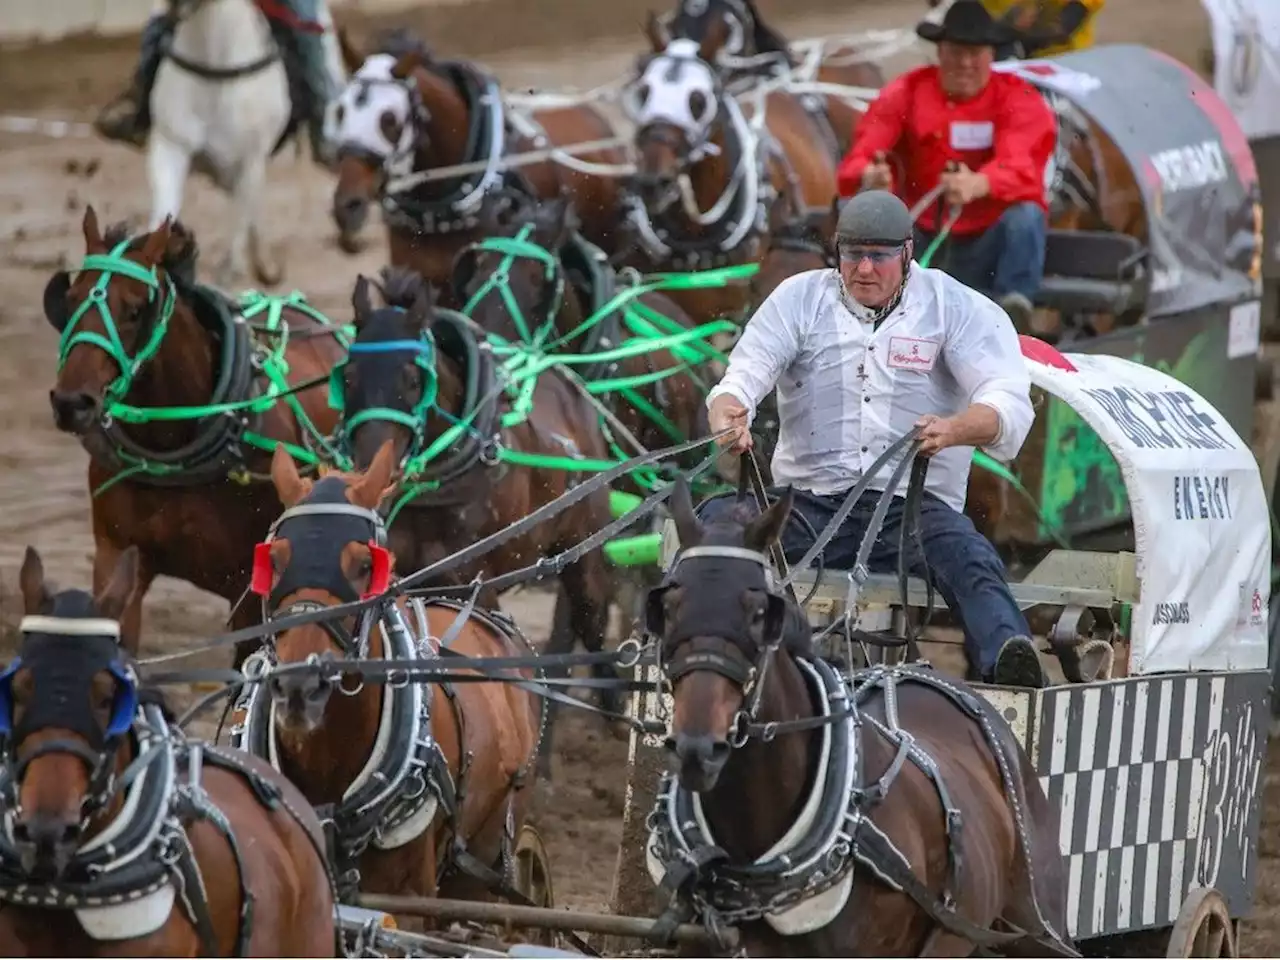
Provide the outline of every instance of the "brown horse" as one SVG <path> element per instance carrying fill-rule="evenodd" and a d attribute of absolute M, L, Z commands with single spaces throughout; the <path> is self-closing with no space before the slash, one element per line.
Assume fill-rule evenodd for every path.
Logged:
<path fill-rule="evenodd" d="M 388 601 L 357 616 L 282 630 L 262 653 L 264 691 L 248 702 L 240 740 L 245 749 L 272 760 L 333 823 L 333 847 L 340 894 L 367 893 L 484 896 L 487 886 L 466 870 L 474 861 L 501 874 L 525 817 L 541 730 L 540 708 L 533 694 L 501 683 L 396 684 L 390 675 L 377 680 L 288 670 L 291 665 L 347 659 L 412 660 L 445 650 L 471 657 L 531 656 L 532 650 L 514 625 L 479 610 L 468 615 L 447 602 Z M 394 491 L 395 455 L 387 441 L 363 474 L 328 473 L 315 482 L 302 478 L 287 451 L 277 447 L 271 475 L 284 510 L 255 561 L 255 589 L 264 596 L 270 618 L 383 593 L 396 560 L 387 550 L 379 504 Z M 463 662 L 450 658 L 440 663 L 457 667 Z"/>
<path fill-rule="evenodd" d="M 654 817 L 650 871 L 675 883 L 680 899 L 734 914 L 748 956 L 967 956 L 982 930 L 999 920 L 1027 933 L 1021 947 L 1066 950 L 1067 870 L 1058 846 L 1059 825 L 1029 760 L 997 712 L 970 689 L 925 667 L 880 668 L 845 677 L 814 655 L 806 614 L 769 578 L 769 551 L 784 527 L 793 501 L 789 492 L 761 515 L 745 504 L 724 519 L 703 523 L 695 516 L 686 486 L 679 484 L 671 500 L 682 553 L 649 604 L 649 631 L 659 639 L 664 676 L 674 685 L 669 746 L 677 770 Z M 964 836 L 952 831 L 943 807 L 952 809 Z"/>
<path fill-rule="evenodd" d="M 6 806 L 14 816 L 10 835 L 0 839 L 0 952 L 7 956 L 336 956 L 333 894 L 321 824 L 298 790 L 280 774 L 249 755 L 186 739 L 170 722 L 154 693 L 139 690 L 131 658 L 119 645 L 120 619 L 139 585 L 137 548 L 124 550 L 97 596 L 79 590 L 49 591 L 38 554 L 28 546 L 19 579 L 25 610 L 19 654 L 0 678 L 0 717 L 6 732 Z"/>
<path fill-rule="evenodd" d="M 285 305 L 274 322 L 274 302 L 264 301 L 251 323 L 235 321 L 243 308 L 194 280 L 198 249 L 193 235 L 176 222 L 130 240 L 124 227 L 111 228 L 104 239 L 91 206 L 82 220 L 87 255 L 74 282 L 66 270 L 54 274 L 44 293 L 44 315 L 61 334 L 60 365 L 50 399 L 57 428 L 78 438 L 91 457 L 88 470 L 95 544 L 94 587 L 101 590 L 121 553 L 131 545 L 139 549 L 138 587 L 123 615 L 123 644 L 136 655 L 143 597 L 156 575 L 173 576 L 235 602 L 247 584 L 252 545 L 260 540 L 278 506 L 274 493 L 262 479 L 273 443 L 283 441 L 299 447 L 317 442 L 332 429 L 337 418 L 324 401 L 326 375 L 345 352 L 336 330 L 310 308 Z M 130 409 L 200 407 L 227 403 L 235 415 L 130 418 Z M 273 403 L 247 406 L 267 390 L 269 378 L 296 392 Z M 234 626 L 257 623 L 252 605 L 240 604 L 233 613 Z"/>
<path fill-rule="evenodd" d="M 633 339 L 645 337 L 645 327 L 653 329 L 643 314 L 628 308 L 612 313 L 584 331 L 582 324 L 623 288 L 614 272 L 579 235 L 577 216 L 568 198 L 540 201 L 522 194 L 512 194 L 505 203 L 490 204 L 485 221 L 488 238 L 462 252 L 453 272 L 454 298 L 480 326 L 506 339 L 539 348 L 555 343 L 554 352 L 589 354 L 616 348 Z M 671 350 L 655 350 L 612 362 L 572 365 L 573 373 L 588 382 L 618 378 L 650 378 L 653 382 L 613 392 L 612 409 L 629 434 L 649 451 L 708 434 L 704 400 L 708 384 L 695 372 L 709 357 L 695 345 L 679 354 Z M 675 329 L 690 329 L 691 320 L 670 297 L 660 291 L 640 295 L 635 302 L 669 320 Z M 619 436 L 617 452 L 625 458 L 639 452 Z M 692 462 L 705 455 L 694 450 Z"/>
<path fill-rule="evenodd" d="M 801 97 L 777 90 L 764 96 L 763 103 L 748 93 L 743 104 L 724 90 L 722 76 L 695 52 L 692 41 L 675 40 L 668 48 L 651 20 L 649 36 L 654 54 L 642 60 L 639 73 L 629 85 L 623 102 L 636 125 L 637 171 L 629 184 L 629 225 L 636 238 L 636 250 L 627 261 L 643 270 L 698 270 L 725 265 L 758 262 L 766 255 L 768 231 L 810 207 L 826 207 L 836 195 L 836 166 L 857 121 L 853 107 L 829 97 L 820 112 L 811 113 Z M 671 294 L 696 321 L 741 316 L 751 302 L 745 284 Z"/>
<path fill-rule="evenodd" d="M 752 278 L 750 286 L 753 300 L 756 305 L 761 303 L 787 278 L 803 272 L 837 266 L 834 240 L 839 208 L 839 198 L 834 198 L 829 206 L 806 211 L 773 230 L 768 238 L 769 248 L 758 273 Z"/>
<path fill-rule="evenodd" d="M 585 475 L 561 468 L 528 465 L 524 459 L 603 460 L 610 456 L 593 410 L 579 392 L 552 371 L 537 377 L 525 413 L 501 386 L 501 372 L 488 351 L 479 349 L 476 326 L 463 316 L 434 308 L 431 288 L 413 272 L 391 268 L 386 274 L 384 293 L 388 308 L 374 310 L 367 280 L 361 276 L 352 295 L 357 337 L 335 383 L 344 410 L 340 435 L 358 469 L 368 468 L 385 443 L 392 441 L 395 461 L 405 470 L 391 515 L 390 541 L 400 561 L 413 569 L 424 567 L 514 523 L 569 491 Z M 461 583 L 520 569 L 543 557 L 568 549 L 609 523 L 608 489 L 601 488 L 545 523 L 528 530 L 473 563 L 449 571 L 446 580 Z M 549 653 L 570 652 L 576 637 L 589 651 L 600 652 L 605 641 L 613 581 L 602 554 L 597 549 L 559 573 L 563 596 L 556 620 L 570 629 L 553 633 Z M 545 738 L 541 774 L 550 775 L 550 740 Z M 603 699 L 609 710 L 618 708 L 616 692 L 608 689 Z M 596 674 L 603 678 L 617 676 L 611 668 L 598 664 Z M 486 590 L 481 602 L 495 607 L 498 599 Z"/>
<path fill-rule="evenodd" d="M 663 22 L 650 13 L 651 28 L 662 31 L 667 40 L 681 38 L 697 41 L 702 59 L 726 68 L 733 73 L 767 75 L 796 65 L 796 56 L 785 37 L 764 21 L 752 0 L 708 0 L 695 4 L 683 0 Z M 829 49 L 824 46 L 822 59 L 815 79 L 823 83 L 874 89 L 882 88 L 886 79 L 878 64 L 862 57 L 856 46 L 838 43 Z"/>
<path fill-rule="evenodd" d="M 333 198 L 333 215 L 346 248 L 363 225 L 370 204 L 381 202 L 389 208 L 387 221 L 391 264 L 414 269 L 434 284 L 445 286 L 456 251 L 479 237 L 477 211 L 485 193 L 510 181 L 522 183 L 539 198 L 570 194 L 582 218 L 584 235 L 609 252 L 615 249 L 614 231 L 619 217 L 619 186 L 613 178 L 586 172 L 580 163 L 618 165 L 627 160 L 621 145 L 579 154 L 571 167 L 552 159 L 504 170 L 500 159 L 511 154 L 613 139 L 617 136 L 606 116 L 589 104 L 534 110 L 526 116 L 505 101 L 496 82 L 473 62 L 436 60 L 422 43 L 399 41 L 402 52 L 365 57 L 340 30 L 344 57 L 353 77 L 338 104 L 339 175 Z M 493 170 L 397 188 L 397 180 L 464 163 L 494 161 Z"/>

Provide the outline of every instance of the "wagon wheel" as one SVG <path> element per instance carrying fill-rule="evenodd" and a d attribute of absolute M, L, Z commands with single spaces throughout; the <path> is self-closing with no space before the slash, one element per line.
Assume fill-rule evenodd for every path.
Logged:
<path fill-rule="evenodd" d="M 521 827 L 515 850 L 515 887 L 536 906 L 550 908 L 554 907 L 554 901 L 549 859 L 545 846 L 540 836 L 532 826 L 526 824 Z"/>
<path fill-rule="evenodd" d="M 521 829 L 514 852 L 515 866 L 515 888 L 537 907 L 552 908 L 554 904 L 549 858 L 541 837 L 533 827 L 526 824 Z M 549 947 L 558 947 L 559 937 L 551 930 L 531 928 L 524 932 L 529 942 Z"/>
<path fill-rule="evenodd" d="M 1203 957 L 1237 957 L 1234 925 L 1222 895 L 1216 889 L 1197 887 L 1189 892 L 1172 931 L 1166 956 L 1180 958 Z"/>

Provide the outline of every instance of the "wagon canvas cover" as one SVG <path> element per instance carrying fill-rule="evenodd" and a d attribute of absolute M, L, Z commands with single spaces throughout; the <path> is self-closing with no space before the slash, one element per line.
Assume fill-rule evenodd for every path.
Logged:
<path fill-rule="evenodd" d="M 1018 73 L 1042 89 L 1064 96 L 1102 128 L 1121 150 L 1142 191 L 1147 216 L 1152 275 L 1148 312 L 1157 317 L 1258 296 L 1259 215 L 1257 171 L 1245 137 L 1230 111 L 1212 88 L 1179 62 L 1142 45 L 1104 45 L 1051 59 L 1005 62 L 997 68 Z"/>

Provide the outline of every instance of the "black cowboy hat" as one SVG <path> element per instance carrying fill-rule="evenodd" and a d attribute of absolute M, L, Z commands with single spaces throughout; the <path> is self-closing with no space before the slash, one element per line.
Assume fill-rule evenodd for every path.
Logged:
<path fill-rule="evenodd" d="M 932 43 L 944 41 L 967 46 L 999 46 L 1013 42 L 1017 37 L 1016 31 L 1009 25 L 994 19 L 979 0 L 956 0 L 947 11 L 941 24 L 923 20 L 917 25 L 916 32 L 923 39 Z"/>

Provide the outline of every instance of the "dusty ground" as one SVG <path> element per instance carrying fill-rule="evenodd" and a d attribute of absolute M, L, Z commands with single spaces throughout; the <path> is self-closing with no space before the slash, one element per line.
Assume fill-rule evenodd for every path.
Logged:
<path fill-rule="evenodd" d="M 83 254 L 79 226 L 83 205 L 91 201 L 106 220 L 144 217 L 149 203 L 142 160 L 136 153 L 91 139 L 0 135 L 0 381 L 8 385 L 0 397 L 5 442 L 0 453 L 6 481 L 0 489 L 0 613 L 13 616 L 17 566 L 26 543 L 39 546 L 51 575 L 68 585 L 88 580 L 90 550 L 84 453 L 53 429 L 46 399 L 56 352 L 56 337 L 41 318 L 41 293 L 51 271 Z M 618 78 L 645 43 L 638 28 L 650 0 L 494 0 L 410 10 L 394 16 L 347 15 L 344 19 L 361 32 L 398 22 L 411 26 L 448 54 L 481 57 L 510 87 L 586 88 Z M 537 818 L 553 855 L 557 898 L 562 904 L 601 907 L 607 903 L 620 827 L 626 745 L 603 733 L 593 721 L 574 717 L 560 731 L 558 785 Z M 356 271 L 374 273 L 384 260 L 380 242 L 353 259 L 336 251 L 327 212 L 332 182 L 311 164 L 282 157 L 273 168 L 267 220 L 269 234 L 287 255 L 287 285 L 301 289 L 321 308 L 343 317 Z M 132 70 L 136 39 L 103 41 L 80 38 L 45 47 L 0 51 L 0 114 L 85 121 Z M 1115 0 L 1099 21 L 1100 40 L 1151 43 L 1192 64 L 1207 33 L 1197 0 Z M 793 38 L 910 26 L 925 6 L 908 0 L 761 0 L 761 5 Z M 147 607 L 146 653 L 186 648 L 217 632 L 227 606 L 180 583 L 161 581 L 152 590 Z M 1276 752 L 1266 787 L 1269 816 L 1260 844 L 1264 865 L 1255 920 L 1246 927 L 1244 947 L 1257 956 L 1280 951 L 1280 752 Z M 225 245 L 224 205 L 204 183 L 193 183 L 183 215 L 203 239 L 206 264 L 220 257 Z M 550 598 L 529 594 L 512 596 L 506 604 L 536 639 L 545 638 Z M 895 72 L 922 54 L 917 50 L 887 64 Z"/>

